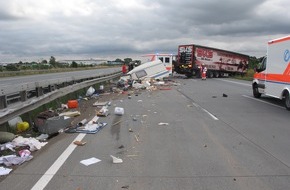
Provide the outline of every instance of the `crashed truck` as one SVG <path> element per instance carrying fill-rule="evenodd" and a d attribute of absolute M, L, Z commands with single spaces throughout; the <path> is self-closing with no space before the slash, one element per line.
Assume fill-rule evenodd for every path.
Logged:
<path fill-rule="evenodd" d="M 147 62 L 140 65 L 136 67 L 127 73 L 126 75 L 122 76 L 118 82 L 119 86 L 121 86 L 125 84 L 131 83 L 131 84 L 137 81 L 141 81 L 153 79 L 158 80 L 163 80 L 164 77 L 169 77 L 170 73 L 166 68 L 164 64 L 161 60 L 156 60 L 148 62 Z"/>
<path fill-rule="evenodd" d="M 225 50 L 209 47 L 193 44 L 188 45 L 180 45 L 178 48 L 178 53 L 177 60 L 174 65 L 174 70 L 176 73 L 183 74 L 189 77 L 195 76 L 200 77 L 201 73 L 200 70 L 203 65 L 207 67 L 207 77 L 211 78 L 214 77 L 223 77 L 232 76 L 238 74 L 243 75 L 247 71 L 249 59 L 249 56 L 242 54 Z"/>

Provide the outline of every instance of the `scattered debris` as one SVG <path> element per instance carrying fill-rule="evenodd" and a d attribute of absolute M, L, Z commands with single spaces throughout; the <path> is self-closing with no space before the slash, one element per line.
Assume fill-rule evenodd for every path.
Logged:
<path fill-rule="evenodd" d="M 111 155 L 110 156 L 112 157 L 113 161 L 114 164 L 123 163 L 123 160 L 119 158 L 115 157 Z"/>
<path fill-rule="evenodd" d="M 115 115 L 124 115 L 124 108 L 119 107 L 115 107 L 115 112 L 114 110 Z"/>
<path fill-rule="evenodd" d="M 87 123 L 87 119 L 84 119 L 78 123 L 79 126 L 83 126 Z"/>
<path fill-rule="evenodd" d="M 40 115 L 34 120 L 34 122 L 36 127 L 39 132 L 50 135 L 53 134 L 60 132 L 58 131 L 60 130 L 70 126 L 71 124 L 71 118 L 66 116 L 56 116 L 47 118 Z"/>
<path fill-rule="evenodd" d="M 102 102 L 98 102 L 98 101 L 94 103 L 93 106 L 100 107 L 107 106 L 109 102 L 108 101 Z"/>
<path fill-rule="evenodd" d="M 169 124 L 170 123 L 165 123 L 161 122 L 157 124 L 160 126 L 168 126 Z"/>
<path fill-rule="evenodd" d="M 76 100 L 68 100 L 68 103 L 67 104 L 69 109 L 78 108 L 78 101 Z"/>
<path fill-rule="evenodd" d="M 0 135 L 0 144 L 10 142 L 16 137 L 15 134 L 8 132 L 2 132 L 1 130 Z"/>
<path fill-rule="evenodd" d="M 130 128 L 129 127 L 129 132 L 133 132 L 134 131 Z"/>
<path fill-rule="evenodd" d="M 126 186 L 123 186 L 120 188 L 129 189 L 129 185 L 124 185 Z"/>
<path fill-rule="evenodd" d="M 135 134 L 135 138 L 138 143 L 139 141 L 139 140 L 137 136 Z"/>
<path fill-rule="evenodd" d="M 107 123 L 101 122 L 90 122 L 88 123 L 84 126 L 79 126 L 68 128 L 64 131 L 67 133 L 79 133 L 96 134 L 98 132 L 107 125 Z"/>
<path fill-rule="evenodd" d="M 7 175 L 12 171 L 12 169 L 3 167 L 1 165 L 0 170 L 0 176 Z"/>
<path fill-rule="evenodd" d="M 228 95 L 227 94 L 223 94 L 223 97 L 228 97 Z"/>
<path fill-rule="evenodd" d="M 101 108 L 102 109 L 98 111 L 96 115 L 99 116 L 103 117 L 107 117 L 109 115 L 109 111 L 107 107 L 108 106 L 104 106 Z"/>
<path fill-rule="evenodd" d="M 36 138 L 37 140 L 42 141 L 46 141 L 49 137 L 49 135 L 47 134 L 42 134 L 37 137 Z"/>
<path fill-rule="evenodd" d="M 80 115 L 82 114 L 78 111 L 67 111 L 69 112 L 64 112 L 59 114 L 59 116 L 60 116 L 75 117 Z"/>
<path fill-rule="evenodd" d="M 80 161 L 80 163 L 87 166 L 100 162 L 101 160 L 94 157 Z"/>
<path fill-rule="evenodd" d="M 94 94 L 95 90 L 92 86 L 90 87 L 89 88 L 86 93 L 86 96 L 92 96 Z"/>
<path fill-rule="evenodd" d="M 86 143 L 87 142 L 75 141 L 73 143 L 78 146 L 84 146 Z"/>

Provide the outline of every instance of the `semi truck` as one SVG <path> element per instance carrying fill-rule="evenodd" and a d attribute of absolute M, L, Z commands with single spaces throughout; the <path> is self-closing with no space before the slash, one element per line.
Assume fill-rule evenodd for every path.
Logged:
<path fill-rule="evenodd" d="M 207 67 L 207 77 L 211 78 L 214 77 L 220 77 L 238 74 L 243 74 L 247 71 L 249 59 L 249 56 L 247 55 L 219 49 L 193 44 L 188 45 L 178 45 L 178 52 L 177 59 L 174 65 L 174 71 L 180 74 L 184 74 L 188 77 L 196 76 L 200 77 L 201 73 L 200 71 L 202 66 Z"/>
<path fill-rule="evenodd" d="M 256 70 L 252 83 L 253 95 L 255 98 L 259 98 L 264 95 L 284 100 L 284 104 L 287 110 L 290 110 L 290 95 L 289 97 L 290 91 L 290 36 L 286 36 L 281 38 L 269 41 L 267 47 L 267 54 L 262 61 L 255 70 Z"/>

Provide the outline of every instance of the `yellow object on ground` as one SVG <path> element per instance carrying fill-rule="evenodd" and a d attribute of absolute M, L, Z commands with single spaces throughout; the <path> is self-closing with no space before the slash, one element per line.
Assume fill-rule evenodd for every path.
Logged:
<path fill-rule="evenodd" d="M 18 122 L 17 125 L 17 131 L 20 132 L 27 131 L 25 130 L 29 129 L 29 123 L 27 122 Z"/>

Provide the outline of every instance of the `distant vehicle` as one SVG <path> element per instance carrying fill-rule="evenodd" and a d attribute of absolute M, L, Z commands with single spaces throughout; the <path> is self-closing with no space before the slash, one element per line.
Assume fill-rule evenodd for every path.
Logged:
<path fill-rule="evenodd" d="M 170 75 L 172 75 L 173 71 L 173 66 L 176 61 L 176 55 L 163 53 L 158 53 L 154 54 L 147 54 L 142 57 L 150 57 L 150 60 L 153 61 L 159 60 L 165 65 L 166 69 L 167 70 L 168 70 Z"/>
<path fill-rule="evenodd" d="M 286 109 L 290 111 L 290 99 L 289 95 L 290 91 L 290 35 L 285 37 L 269 41 L 268 44 L 267 56 L 265 57 L 256 69 L 256 74 L 255 72 L 252 85 L 253 91 L 253 97 L 260 98 L 262 94 L 284 100 Z"/>
<path fill-rule="evenodd" d="M 239 74 L 243 74 L 247 71 L 249 59 L 249 56 L 242 54 L 224 50 L 203 46 L 192 44 L 190 45 L 180 45 L 178 48 L 178 54 L 176 63 L 174 65 L 174 71 L 180 74 L 184 74 L 188 77 L 196 76 L 200 78 L 201 72 L 200 73 L 201 67 L 204 64 L 207 68 L 207 77 L 211 78 L 214 77 L 219 77 L 232 75 Z"/>

